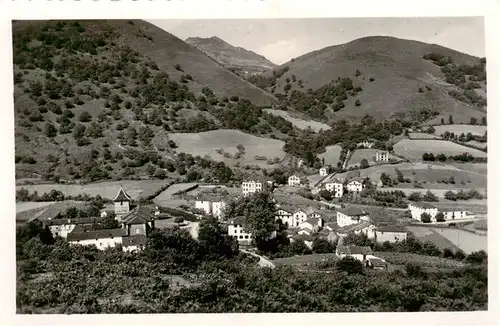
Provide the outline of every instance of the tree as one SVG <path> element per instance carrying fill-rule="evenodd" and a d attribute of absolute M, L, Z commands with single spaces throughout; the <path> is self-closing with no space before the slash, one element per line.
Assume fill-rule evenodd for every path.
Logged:
<path fill-rule="evenodd" d="M 278 231 L 278 226 L 275 220 L 275 212 L 276 208 L 272 196 L 267 192 L 261 192 L 255 194 L 230 203 L 226 207 L 226 213 L 227 219 L 232 219 L 238 216 L 244 216 L 245 220 L 244 228 L 253 234 L 253 240 L 258 249 L 265 251 L 267 243 L 270 239 L 269 238 L 272 233 Z"/>
<path fill-rule="evenodd" d="M 422 213 L 421 216 L 421 221 L 424 223 L 429 223 L 431 222 L 431 218 L 430 214 L 426 213 Z"/>
<path fill-rule="evenodd" d="M 115 215 L 116 216 L 114 212 L 110 212 L 102 221 L 101 223 L 101 227 L 104 229 L 115 229 L 120 227 L 119 222 L 115 219 Z"/>
<path fill-rule="evenodd" d="M 444 118 L 441 118 L 441 125 L 444 125 L 445 123 Z"/>
<path fill-rule="evenodd" d="M 290 244 L 290 252 L 295 255 L 302 255 L 309 254 L 312 252 L 311 251 L 304 242 L 303 240 L 296 240 Z"/>
<path fill-rule="evenodd" d="M 47 137 L 52 138 L 56 136 L 57 134 L 57 130 L 54 125 L 48 122 L 48 123 L 45 124 L 44 132 Z"/>
<path fill-rule="evenodd" d="M 358 260 L 352 257 L 348 256 L 339 260 L 336 264 L 336 268 L 337 270 L 342 272 L 346 272 L 349 274 L 363 274 L 364 272 L 362 263 Z"/>
<path fill-rule="evenodd" d="M 485 116 L 481 118 L 481 124 L 483 125 L 487 125 L 487 120 L 486 116 Z"/>
<path fill-rule="evenodd" d="M 424 194 L 423 199 L 424 201 L 437 202 L 439 201 L 439 198 L 433 193 L 429 190 Z"/>
<path fill-rule="evenodd" d="M 392 180 L 386 173 L 382 173 L 380 179 L 383 185 L 384 186 L 388 186 L 388 187 L 392 186 Z"/>
<path fill-rule="evenodd" d="M 451 116 L 450 114 L 448 120 L 449 124 L 454 124 L 453 118 L 452 114 Z"/>
<path fill-rule="evenodd" d="M 466 257 L 466 262 L 474 264 L 480 264 L 487 263 L 487 255 L 485 251 L 483 250 L 479 250 L 481 251 L 473 252 Z"/>
<path fill-rule="evenodd" d="M 395 170 L 397 176 L 397 180 L 399 183 L 403 183 L 404 181 L 404 176 L 402 172 L 397 168 Z"/>
<path fill-rule="evenodd" d="M 471 117 L 470 120 L 470 125 L 476 125 L 477 123 L 477 118 Z"/>
<path fill-rule="evenodd" d="M 366 159 L 362 159 L 360 163 L 360 167 L 361 169 L 365 169 L 369 167 L 369 164 L 367 160 Z"/>
<path fill-rule="evenodd" d="M 201 252 L 207 259 L 230 258 L 238 253 L 238 244 L 236 239 L 228 235 L 224 232 L 216 218 L 212 217 L 206 217 L 200 221 L 198 235 L 198 239 Z"/>
<path fill-rule="evenodd" d="M 408 200 L 417 202 L 422 200 L 422 194 L 419 192 L 413 192 L 408 196 Z"/>
<path fill-rule="evenodd" d="M 315 238 L 313 242 L 312 247 L 312 251 L 315 253 L 331 253 L 335 251 L 335 249 L 333 245 L 328 240 L 321 238 Z"/>
<path fill-rule="evenodd" d="M 323 198 L 328 201 L 331 201 L 333 198 L 333 196 L 330 191 L 326 190 L 327 189 L 322 189 L 319 193 L 319 195 Z"/>
<path fill-rule="evenodd" d="M 449 190 L 450 191 L 447 191 L 444 195 L 445 198 L 452 201 L 456 201 L 457 200 L 457 196 L 453 191 Z"/>
<path fill-rule="evenodd" d="M 439 222 L 443 222 L 445 221 L 445 217 L 443 213 L 442 212 L 438 212 L 436 215 L 436 221 Z"/>
<path fill-rule="evenodd" d="M 92 117 L 87 111 L 83 111 L 79 116 L 79 121 L 82 122 L 87 122 L 91 121 Z"/>

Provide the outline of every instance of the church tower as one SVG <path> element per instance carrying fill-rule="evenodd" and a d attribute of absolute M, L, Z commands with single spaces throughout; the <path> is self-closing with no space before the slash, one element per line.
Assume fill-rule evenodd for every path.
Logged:
<path fill-rule="evenodd" d="M 125 192 L 122 186 L 121 186 L 119 191 L 118 193 L 113 200 L 114 204 L 114 210 L 117 217 L 120 217 L 130 212 L 131 197 Z"/>

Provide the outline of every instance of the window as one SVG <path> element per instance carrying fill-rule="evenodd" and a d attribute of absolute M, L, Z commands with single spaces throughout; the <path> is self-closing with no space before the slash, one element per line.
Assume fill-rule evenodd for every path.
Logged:
<path fill-rule="evenodd" d="M 243 239 L 243 235 L 241 235 L 240 234 L 239 239 Z"/>
<path fill-rule="evenodd" d="M 250 237 L 247 235 L 245 235 L 244 238 L 247 239 Z"/>
<path fill-rule="evenodd" d="M 120 206 L 123 206 L 123 201 L 121 201 L 120 204 Z"/>

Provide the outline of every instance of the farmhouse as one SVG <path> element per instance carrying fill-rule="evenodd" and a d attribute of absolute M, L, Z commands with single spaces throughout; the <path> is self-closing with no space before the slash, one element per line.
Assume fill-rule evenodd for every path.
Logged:
<path fill-rule="evenodd" d="M 116 215 L 118 219 L 129 212 L 130 211 L 131 197 L 127 194 L 123 188 L 124 187 L 120 187 L 120 189 L 117 194 L 113 200 L 114 204 L 114 210 Z"/>
<path fill-rule="evenodd" d="M 299 185 L 301 184 L 301 180 L 298 176 L 294 175 L 293 175 L 288 178 L 288 185 L 292 186 Z"/>
<path fill-rule="evenodd" d="M 123 239 L 126 235 L 124 230 L 121 228 L 117 229 L 113 229 L 92 230 L 85 230 L 82 232 L 75 232 L 75 230 L 67 235 L 67 239 L 68 243 L 73 244 L 77 244 L 86 246 L 89 245 L 94 245 L 100 250 L 104 250 L 108 248 L 114 247 L 119 244 L 121 245 L 123 243 Z"/>
<path fill-rule="evenodd" d="M 337 178 L 325 182 L 324 187 L 326 188 L 325 189 L 329 191 L 335 198 L 339 198 L 343 196 L 343 190 L 344 188 L 343 181 Z"/>
<path fill-rule="evenodd" d="M 196 198 L 195 204 L 195 208 L 203 210 L 207 215 L 212 215 L 217 218 L 221 219 L 223 212 L 224 207 L 225 208 L 226 204 L 225 200 L 221 196 L 205 194 Z"/>
<path fill-rule="evenodd" d="M 363 190 L 364 182 L 365 182 L 363 178 L 361 178 L 357 177 L 359 178 L 354 178 L 348 181 L 347 183 L 347 187 L 346 187 L 349 192 L 360 192 Z"/>
<path fill-rule="evenodd" d="M 356 224 L 353 224 L 337 229 L 336 232 L 339 236 L 340 237 L 344 237 L 351 233 L 353 233 L 357 235 L 360 234 L 364 234 L 370 239 L 376 238 L 375 237 L 375 226 L 372 224 L 368 222 L 364 221 L 361 222 Z"/>
<path fill-rule="evenodd" d="M 309 219 L 303 222 L 299 225 L 299 228 L 302 230 L 309 230 L 311 234 L 312 233 L 319 231 L 319 229 L 323 227 L 323 220 L 320 218 L 312 217 L 314 218 L 309 218 Z"/>
<path fill-rule="evenodd" d="M 148 236 L 154 228 L 154 224 L 155 216 L 153 211 L 149 208 L 142 206 L 138 206 L 131 211 L 123 217 L 122 221 L 123 229 L 126 230 L 126 235 L 141 235 Z"/>
<path fill-rule="evenodd" d="M 321 176 L 327 176 L 328 172 L 328 169 L 326 167 L 322 167 L 321 169 L 320 167 L 319 174 Z"/>
<path fill-rule="evenodd" d="M 273 185 L 274 185 L 272 181 L 268 181 L 260 178 L 261 177 L 256 177 L 242 182 L 242 192 L 244 196 L 250 194 L 259 192 L 264 191 L 268 189 L 272 189 Z"/>
<path fill-rule="evenodd" d="M 375 157 L 375 161 L 378 162 L 388 162 L 389 160 L 389 153 L 387 152 L 377 152 Z"/>
<path fill-rule="evenodd" d="M 251 244 L 252 238 L 252 234 L 251 233 L 246 231 L 243 226 L 245 221 L 244 217 L 240 216 L 239 216 L 230 221 L 229 225 L 228 226 L 228 235 L 233 237 L 237 239 L 238 243 L 242 246 L 250 246 Z"/>
<path fill-rule="evenodd" d="M 348 225 L 360 223 L 362 221 L 370 222 L 370 218 L 368 214 L 368 213 L 361 209 L 356 207 L 349 207 L 349 208 L 337 211 L 337 223 L 339 227 L 349 226 Z"/>
<path fill-rule="evenodd" d="M 73 231 L 77 225 L 82 225 L 91 226 L 97 220 L 94 218 L 76 218 L 74 219 L 57 219 L 51 220 L 44 222 L 44 225 L 48 227 L 53 237 L 59 236 L 65 239 L 67 238 L 67 235 Z"/>
<path fill-rule="evenodd" d="M 350 246 L 338 245 L 336 249 L 336 255 L 340 257 L 341 258 L 348 257 L 346 256 L 352 257 L 362 262 L 366 262 L 367 260 L 367 256 L 372 254 L 372 249 L 368 246 Z"/>
<path fill-rule="evenodd" d="M 283 224 L 289 226 L 293 225 L 293 208 L 284 207 L 279 205 L 275 214 L 275 218 L 281 220 Z"/>
<path fill-rule="evenodd" d="M 399 242 L 407 240 L 407 232 L 404 227 L 396 226 L 380 226 L 375 229 L 375 237 L 377 242 L 382 243 L 387 241 L 391 243 Z"/>
<path fill-rule="evenodd" d="M 367 149 L 372 148 L 373 144 L 374 143 L 367 140 L 364 140 L 364 141 L 357 144 L 357 147 L 360 148 L 365 148 Z"/>
<path fill-rule="evenodd" d="M 407 206 L 410 211 L 413 219 L 415 219 L 421 221 L 421 216 L 424 212 L 428 214 L 432 217 L 430 218 L 435 221 L 435 216 L 436 216 L 438 212 L 438 208 L 432 204 L 415 202 L 416 203 L 411 203 Z"/>
<path fill-rule="evenodd" d="M 456 208 L 458 209 L 453 209 L 439 210 L 443 213 L 445 220 L 446 221 L 456 220 L 465 219 L 474 219 L 475 215 L 471 212 L 461 209 Z"/>

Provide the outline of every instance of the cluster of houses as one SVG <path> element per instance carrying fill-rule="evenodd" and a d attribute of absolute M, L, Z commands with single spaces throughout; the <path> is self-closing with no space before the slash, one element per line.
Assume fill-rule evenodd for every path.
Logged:
<path fill-rule="evenodd" d="M 44 225 L 48 227 L 54 237 L 58 236 L 65 239 L 69 244 L 94 245 L 100 250 L 121 245 L 123 251 L 131 252 L 143 249 L 146 243 L 147 239 L 154 227 L 155 216 L 158 212 L 148 207 L 142 206 L 131 207 L 132 200 L 122 187 L 113 200 L 115 218 L 120 226 L 117 228 L 111 229 L 95 228 L 111 212 L 108 210 L 103 210 L 100 217 L 83 218 L 59 219 L 48 218 L 47 220 L 40 220 Z"/>

